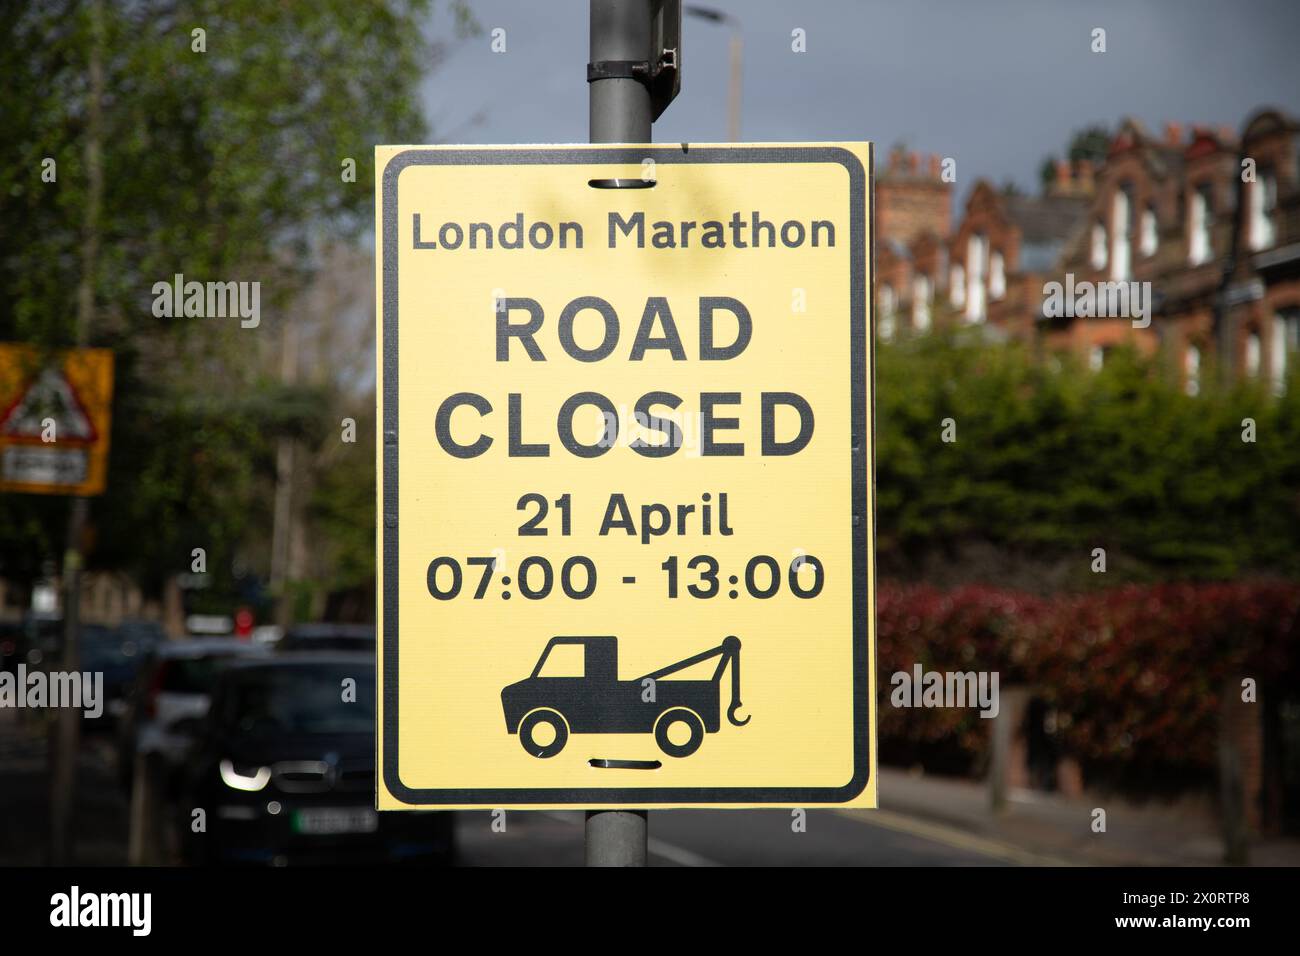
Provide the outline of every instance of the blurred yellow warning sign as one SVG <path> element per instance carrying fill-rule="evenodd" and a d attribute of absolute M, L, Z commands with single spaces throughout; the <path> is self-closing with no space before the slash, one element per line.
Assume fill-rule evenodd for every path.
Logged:
<path fill-rule="evenodd" d="M 379 808 L 875 806 L 874 683 L 871 528 L 870 144 L 862 144 L 691 145 L 459 148 L 378 148 L 380 672 Z"/>
<path fill-rule="evenodd" d="M 112 352 L 104 349 L 80 349 L 51 353 L 21 344 L 0 344 L 0 491 L 89 496 L 104 492 L 109 440 L 113 383 Z"/>

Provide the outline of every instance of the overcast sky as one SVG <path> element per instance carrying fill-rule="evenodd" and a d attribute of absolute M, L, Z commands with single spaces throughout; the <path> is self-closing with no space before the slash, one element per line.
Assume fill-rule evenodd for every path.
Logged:
<path fill-rule="evenodd" d="M 883 150 L 900 140 L 919 152 L 954 156 L 962 194 L 976 178 L 1013 179 L 1029 191 L 1037 188 L 1037 169 L 1047 153 L 1062 153 L 1072 131 L 1095 121 L 1113 125 L 1124 115 L 1134 115 L 1158 132 L 1168 120 L 1240 127 L 1247 114 L 1264 104 L 1300 114 L 1300 0 L 776 0 L 712 0 L 709 5 L 740 18 L 744 40 L 742 140 L 874 140 Z M 588 0 L 472 0 L 482 35 L 452 43 L 448 60 L 425 84 L 429 122 L 440 140 L 468 143 L 586 142 L 587 133 Z M 726 140 L 728 28 L 687 17 L 684 24 L 683 89 L 653 130 L 655 140 L 704 142 Z M 1092 28 L 1106 29 L 1106 53 L 1090 52 Z M 791 52 L 791 30 L 806 30 L 807 53 Z M 491 30 L 505 29 L 507 53 L 491 52 Z M 449 16 L 434 17 L 433 32 L 448 35 Z"/>

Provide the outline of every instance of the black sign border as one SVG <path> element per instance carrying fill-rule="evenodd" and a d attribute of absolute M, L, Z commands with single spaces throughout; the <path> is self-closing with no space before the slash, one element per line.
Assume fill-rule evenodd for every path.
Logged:
<path fill-rule="evenodd" d="M 848 803 L 862 792 L 870 781 L 872 699 L 869 619 L 874 582 L 868 575 L 868 548 L 875 548 L 867 534 L 868 488 L 874 472 L 874 330 L 867 322 L 866 304 L 873 291 L 865 286 L 867 189 L 874 191 L 874 148 L 865 171 L 855 153 L 836 145 L 707 147 L 665 144 L 637 146 L 475 149 L 407 149 L 392 157 L 384 168 L 378 228 L 382 230 L 383 504 L 383 637 L 382 646 L 383 726 L 381 764 L 384 784 L 395 799 L 414 806 L 467 806 L 539 805 L 622 806 L 752 804 L 787 806 Z M 552 165 L 641 164 L 646 157 L 663 166 L 705 163 L 831 163 L 843 166 L 849 177 L 850 210 L 852 447 L 854 772 L 850 781 L 841 787 L 724 787 L 410 788 L 401 781 L 398 769 L 398 360 L 398 251 L 397 190 L 400 173 L 412 165 Z M 871 441 L 863 441 L 869 414 L 872 418 Z M 872 342 L 870 376 L 866 359 L 868 336 Z"/>

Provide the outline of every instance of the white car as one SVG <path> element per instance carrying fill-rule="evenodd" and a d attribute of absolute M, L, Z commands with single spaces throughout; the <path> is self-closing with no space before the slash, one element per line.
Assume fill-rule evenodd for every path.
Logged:
<path fill-rule="evenodd" d="M 118 742 L 118 769 L 120 782 L 129 790 L 138 756 L 158 755 L 168 775 L 182 763 L 192 742 L 192 732 L 208 711 L 213 685 L 220 670 L 231 660 L 268 654 L 267 646 L 229 637 L 202 637 L 163 642 L 154 647 L 142 667 L 122 718 Z"/>

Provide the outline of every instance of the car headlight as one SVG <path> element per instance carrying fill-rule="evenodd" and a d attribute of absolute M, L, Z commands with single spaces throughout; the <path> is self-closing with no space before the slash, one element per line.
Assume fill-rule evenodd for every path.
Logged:
<path fill-rule="evenodd" d="M 219 766 L 222 781 L 230 788 L 248 792 L 256 792 L 265 788 L 271 777 L 271 771 L 269 767 L 248 765 L 237 765 L 229 759 L 222 759 Z"/>

